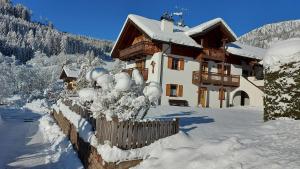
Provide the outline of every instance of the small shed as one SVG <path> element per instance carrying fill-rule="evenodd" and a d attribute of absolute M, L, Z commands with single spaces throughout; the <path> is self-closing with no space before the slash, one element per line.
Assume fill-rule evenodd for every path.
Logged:
<path fill-rule="evenodd" d="M 80 70 L 76 68 L 72 68 L 70 67 L 64 66 L 60 75 L 60 79 L 64 80 L 65 86 L 68 90 L 72 90 L 76 89 L 76 80 L 78 79 L 80 72 Z"/>

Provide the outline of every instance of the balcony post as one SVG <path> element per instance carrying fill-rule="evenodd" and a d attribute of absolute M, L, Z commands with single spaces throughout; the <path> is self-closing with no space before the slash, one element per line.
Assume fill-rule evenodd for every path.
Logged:
<path fill-rule="evenodd" d="M 199 73 L 198 72 L 199 76 L 199 80 L 198 91 L 198 107 L 200 103 L 201 104 L 200 100 L 201 101 L 202 94 L 201 89 L 202 76 L 202 72 L 203 60 L 201 56 L 200 60 Z"/>

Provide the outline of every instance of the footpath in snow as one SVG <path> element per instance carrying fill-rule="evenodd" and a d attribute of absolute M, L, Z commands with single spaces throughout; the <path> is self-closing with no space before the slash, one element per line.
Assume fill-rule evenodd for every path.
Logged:
<path fill-rule="evenodd" d="M 64 169 L 83 168 L 80 162 L 72 148 L 71 143 L 66 138 L 52 119 L 46 113 L 47 109 L 42 108 L 40 100 L 26 105 L 22 108 L 18 108 L 10 106 L 0 106 L 0 133 L 1 137 L 0 146 L 0 169 L 15 168 L 53 169 L 57 168 Z"/>

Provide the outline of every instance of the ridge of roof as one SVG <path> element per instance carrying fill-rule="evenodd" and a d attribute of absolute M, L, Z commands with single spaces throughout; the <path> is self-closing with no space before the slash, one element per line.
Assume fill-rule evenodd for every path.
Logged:
<path fill-rule="evenodd" d="M 216 18 L 211 20 L 210 20 L 201 24 L 190 29 L 185 32 L 187 35 L 191 36 L 202 32 L 215 25 L 220 23 L 223 24 L 230 33 L 236 40 L 237 38 L 237 37 L 235 33 L 234 32 L 225 21 L 221 18 Z"/>

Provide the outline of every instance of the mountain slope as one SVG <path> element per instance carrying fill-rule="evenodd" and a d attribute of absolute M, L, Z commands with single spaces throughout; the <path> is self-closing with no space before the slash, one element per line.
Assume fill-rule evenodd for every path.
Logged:
<path fill-rule="evenodd" d="M 287 21 L 269 24 L 263 26 L 259 28 L 253 30 L 248 33 L 247 33 L 239 38 L 239 41 L 245 44 L 263 48 L 267 48 L 273 43 L 279 40 L 284 40 L 292 38 L 300 37 L 300 20 L 290 20 L 292 21 Z"/>
<path fill-rule="evenodd" d="M 10 56 L 14 55 L 19 61 L 25 62 L 33 57 L 35 52 L 39 51 L 49 56 L 53 55 L 57 55 L 62 52 L 68 54 L 84 54 L 88 51 L 92 51 L 97 56 L 103 56 L 111 50 L 112 46 L 112 42 L 104 40 L 98 40 L 82 36 L 78 36 L 63 32 L 61 32 L 54 28 L 51 23 L 46 24 L 31 21 L 31 12 L 27 8 L 20 4 L 14 5 L 8 0 L 0 0 L 0 52 L 6 56 Z"/>

